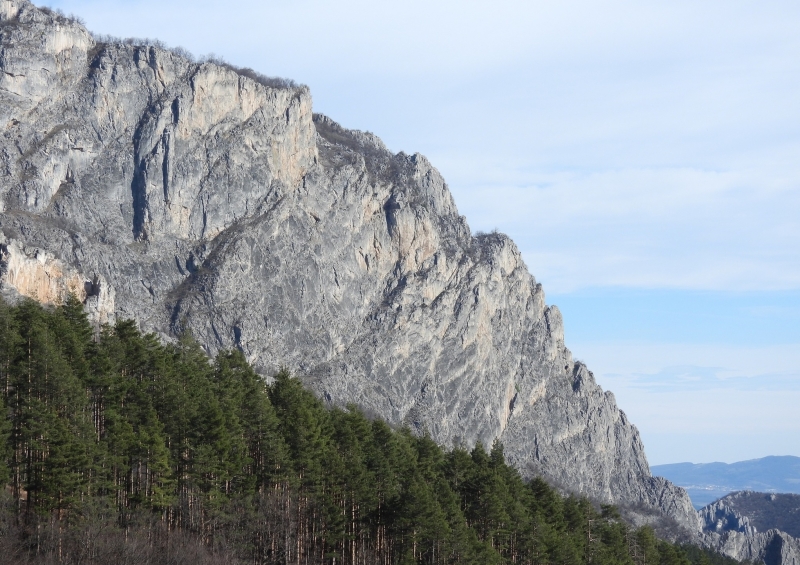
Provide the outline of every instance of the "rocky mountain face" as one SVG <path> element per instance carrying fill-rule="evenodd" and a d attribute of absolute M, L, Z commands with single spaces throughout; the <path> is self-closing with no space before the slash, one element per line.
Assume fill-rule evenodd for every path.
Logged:
<path fill-rule="evenodd" d="M 783 494 L 748 491 L 741 491 L 729 495 L 704 508 L 700 513 L 701 520 L 705 529 L 720 529 L 720 524 L 717 516 L 724 520 L 728 517 L 737 520 L 738 524 L 734 526 L 734 522 L 722 521 L 722 527 L 726 530 L 734 529 L 746 533 L 752 533 L 774 529 L 778 529 L 785 532 L 794 537 L 800 537 L 800 495 L 794 494 Z"/>
<path fill-rule="evenodd" d="M 800 540 L 796 537 L 800 531 L 800 496 L 789 494 L 778 494 L 744 491 L 731 494 L 707 506 L 699 512 L 706 544 L 735 559 L 762 562 L 766 565 L 800 565 Z"/>
<path fill-rule="evenodd" d="M 183 54 L 151 45 L 97 40 L 78 23 L 20 0 L 0 0 L 0 270 L 4 297 L 26 296 L 50 304 L 76 292 L 97 324 L 128 317 L 167 340 L 188 329 L 209 352 L 238 347 L 264 376 L 286 365 L 330 404 L 354 404 L 394 424 L 406 424 L 448 446 L 503 441 L 507 459 L 527 476 L 541 474 L 562 488 L 621 505 L 639 519 L 661 519 L 698 532 L 698 518 L 685 491 L 650 473 L 638 431 L 565 346 L 561 315 L 528 271 L 515 244 L 501 233 L 473 237 L 438 171 L 421 155 L 392 154 L 375 135 L 345 129 L 327 117 L 313 114 L 309 90 L 226 66 L 192 60 Z"/>

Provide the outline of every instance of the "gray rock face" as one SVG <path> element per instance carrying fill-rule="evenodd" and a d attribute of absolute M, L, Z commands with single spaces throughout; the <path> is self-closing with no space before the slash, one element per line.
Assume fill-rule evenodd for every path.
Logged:
<path fill-rule="evenodd" d="M 564 488 L 628 507 L 639 519 L 666 518 L 697 532 L 698 518 L 686 493 L 665 480 L 651 476 L 638 431 L 565 346 L 561 315 L 528 271 L 515 244 L 501 233 L 473 237 L 440 175 L 422 155 L 391 154 L 373 134 L 347 130 L 326 117 L 313 114 L 307 88 L 273 87 L 216 64 L 195 62 L 155 46 L 97 42 L 82 26 L 19 0 L 0 0 L 0 225 L 3 235 L 0 263 L 3 291 L 53 303 L 78 288 L 97 322 L 134 317 L 142 328 L 169 338 L 188 328 L 209 352 L 238 347 L 264 375 L 286 365 L 331 404 L 354 404 L 393 423 L 427 431 L 443 445 L 503 442 L 508 460 L 528 476 L 540 474 Z"/>
<path fill-rule="evenodd" d="M 699 512 L 702 527 L 704 531 L 720 533 L 729 532 L 737 532 L 749 535 L 757 533 L 757 529 L 752 525 L 749 517 L 744 516 L 735 510 L 728 502 L 727 496 L 703 508 Z"/>
<path fill-rule="evenodd" d="M 797 501 L 784 499 L 800 498 L 795 495 L 758 493 L 750 491 L 743 491 L 731 494 L 703 508 L 699 513 L 704 534 L 703 541 L 709 546 L 735 559 L 762 562 L 766 565 L 800 565 L 800 541 L 778 526 L 787 526 L 794 532 L 797 520 Z M 777 502 L 781 507 L 782 512 L 771 512 L 769 507 Z M 791 506 L 784 502 L 795 502 Z"/>
<path fill-rule="evenodd" d="M 726 555 L 741 561 L 747 560 L 757 562 L 762 562 L 766 565 L 800 565 L 800 541 L 779 530 L 774 529 L 749 535 L 741 532 L 733 531 L 709 535 L 706 542 L 709 546 Z"/>
<path fill-rule="evenodd" d="M 715 514 L 722 518 L 729 516 L 738 517 L 739 521 L 745 520 L 750 529 L 725 525 L 724 529 L 728 530 L 733 529 L 747 533 L 772 529 L 778 529 L 796 537 L 800 537 L 800 495 L 757 492 L 753 491 L 742 491 L 733 493 L 718 500 L 701 511 L 701 520 L 705 529 L 711 529 Z"/>

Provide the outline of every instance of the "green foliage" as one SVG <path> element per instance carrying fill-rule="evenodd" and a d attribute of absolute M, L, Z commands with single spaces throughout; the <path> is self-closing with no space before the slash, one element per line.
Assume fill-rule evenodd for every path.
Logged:
<path fill-rule="evenodd" d="M 284 369 L 269 386 L 253 370 L 239 351 L 223 351 L 212 362 L 189 334 L 166 346 L 153 335 L 142 335 L 133 322 L 123 321 L 94 333 L 77 298 L 49 311 L 30 301 L 11 308 L 0 302 L 0 480 L 9 487 L 0 504 L 0 525 L 6 545 L 17 539 L 9 554 L 57 555 L 57 561 L 107 562 L 105 555 L 127 555 L 122 539 L 163 549 L 166 563 L 173 546 L 204 558 L 252 563 L 523 564 L 724 565 L 700 549 L 676 547 L 657 540 L 651 528 L 630 529 L 611 506 L 597 509 L 585 498 L 561 496 L 540 478 L 527 483 L 505 462 L 502 444 L 444 451 L 427 435 L 416 437 L 408 429 L 394 430 L 381 421 L 370 421 L 354 407 L 328 409 Z M 158 562 L 152 551 L 147 562 Z"/>

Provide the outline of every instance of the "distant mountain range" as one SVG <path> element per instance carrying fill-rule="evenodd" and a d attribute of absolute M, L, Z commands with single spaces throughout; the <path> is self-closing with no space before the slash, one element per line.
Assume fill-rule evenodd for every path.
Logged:
<path fill-rule="evenodd" d="M 790 456 L 771 456 L 762 458 L 728 464 L 718 462 L 701 464 L 681 463 L 651 466 L 651 473 L 656 476 L 661 476 L 686 489 L 695 508 L 699 509 L 728 494 L 735 491 L 749 490 L 763 492 L 792 493 L 800 493 L 800 457 Z"/>

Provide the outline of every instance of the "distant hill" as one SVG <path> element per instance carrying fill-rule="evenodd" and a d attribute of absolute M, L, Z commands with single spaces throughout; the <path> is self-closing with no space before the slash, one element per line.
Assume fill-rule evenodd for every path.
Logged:
<path fill-rule="evenodd" d="M 682 463 L 652 466 L 651 471 L 654 475 L 664 477 L 687 490 L 694 506 L 698 509 L 732 492 L 746 490 L 765 492 L 792 493 L 800 493 L 800 457 L 790 456 L 770 456 L 762 458 L 728 464 L 719 462 L 702 464 Z"/>
<path fill-rule="evenodd" d="M 720 502 L 739 514 L 749 519 L 749 523 L 760 533 L 772 529 L 778 529 L 800 539 L 800 494 L 781 494 L 747 491 L 743 491 L 724 497 Z"/>
<path fill-rule="evenodd" d="M 800 495 L 796 494 L 739 491 L 726 496 L 704 507 L 699 513 L 702 529 L 706 532 L 709 545 L 715 548 L 720 552 L 739 561 L 759 563 L 766 565 L 796 565 L 800 561 Z"/>

